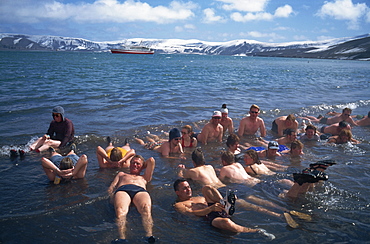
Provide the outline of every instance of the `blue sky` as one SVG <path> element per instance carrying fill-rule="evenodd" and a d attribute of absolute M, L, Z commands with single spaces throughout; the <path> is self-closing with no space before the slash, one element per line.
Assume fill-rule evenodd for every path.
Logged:
<path fill-rule="evenodd" d="M 51 35 L 83 38 L 94 41 L 116 41 L 128 38 L 179 39 L 194 39 L 219 42 L 240 39 L 245 39 L 276 43 L 298 41 L 309 41 L 324 40 L 341 37 L 350 37 L 370 33 L 370 0 L 364 0 L 210 0 L 194 1 L 133 0 L 0 0 L 0 33 L 14 33 L 34 35 Z"/>

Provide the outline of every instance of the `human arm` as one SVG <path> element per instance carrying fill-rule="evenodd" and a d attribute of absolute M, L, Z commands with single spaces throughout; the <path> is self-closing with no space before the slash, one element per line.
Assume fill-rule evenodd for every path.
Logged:
<path fill-rule="evenodd" d="M 72 172 L 74 168 L 64 170 L 60 170 L 52 161 L 44 157 L 42 157 L 41 162 L 42 162 L 42 166 L 43 168 L 49 170 L 46 173 L 49 179 L 49 180 L 53 181 L 55 179 L 55 175 L 57 175 L 61 177 L 66 178 L 72 177 Z"/>
<path fill-rule="evenodd" d="M 148 158 L 145 162 L 145 172 L 143 176 L 146 181 L 149 182 L 152 180 L 152 176 L 154 171 L 155 165 L 155 159 L 152 157 Z"/>
<path fill-rule="evenodd" d="M 74 133 L 74 127 L 72 121 L 66 118 L 64 122 L 65 124 L 65 131 L 63 137 L 63 139 L 61 141 L 60 147 L 64 147 L 71 139 Z"/>
<path fill-rule="evenodd" d="M 216 211 L 216 212 L 220 212 L 224 210 L 224 208 L 222 204 L 218 203 L 216 203 L 208 207 L 203 208 L 201 209 L 193 210 L 192 208 L 181 202 L 177 202 L 175 205 L 175 209 L 179 212 L 183 214 L 191 214 L 197 216 L 205 216 L 210 213 Z"/>
<path fill-rule="evenodd" d="M 107 190 L 110 197 L 112 200 L 113 194 L 113 193 L 119 181 L 120 177 L 120 175 L 124 174 L 123 172 L 119 172 L 116 176 L 111 184 L 108 189 L 109 190 Z"/>
<path fill-rule="evenodd" d="M 134 149 L 130 149 L 121 160 L 118 161 L 118 163 L 119 167 L 126 168 L 130 167 L 129 166 L 129 162 L 127 162 L 127 160 L 134 156 L 136 152 L 135 151 Z"/>
<path fill-rule="evenodd" d="M 220 123 L 219 126 L 218 124 L 220 132 L 217 139 L 217 142 L 222 142 L 223 134 L 223 127 Z"/>
<path fill-rule="evenodd" d="M 266 135 L 266 130 L 265 125 L 263 120 L 261 119 L 260 127 L 260 131 L 261 137 L 265 137 Z"/>
<path fill-rule="evenodd" d="M 229 123 L 228 130 L 229 134 L 235 133 L 234 132 L 234 128 L 233 121 L 230 117 L 229 119 Z"/>
<path fill-rule="evenodd" d="M 96 150 L 96 153 L 100 168 L 105 168 L 109 165 L 105 162 L 111 162 L 111 161 L 106 152 L 101 146 L 98 146 Z"/>
<path fill-rule="evenodd" d="M 186 169 L 185 165 L 181 164 L 179 164 L 178 167 L 178 176 L 181 178 L 191 178 L 191 172 L 190 174 L 189 169 Z"/>
<path fill-rule="evenodd" d="M 242 119 L 239 125 L 238 131 L 237 133 L 239 137 L 242 137 L 244 133 L 245 127 L 244 119 Z"/>

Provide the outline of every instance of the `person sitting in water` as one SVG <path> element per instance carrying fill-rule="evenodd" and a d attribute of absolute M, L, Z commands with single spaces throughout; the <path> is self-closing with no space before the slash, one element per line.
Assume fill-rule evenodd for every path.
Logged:
<path fill-rule="evenodd" d="M 241 164 L 237 162 L 235 162 L 235 157 L 233 153 L 229 151 L 226 151 L 221 154 L 221 159 L 223 167 L 220 170 L 219 177 L 222 182 L 227 183 L 242 183 L 251 186 L 253 186 L 260 182 L 260 180 L 249 175 L 245 170 Z"/>
<path fill-rule="evenodd" d="M 230 134 L 234 133 L 234 129 L 233 120 L 229 117 L 228 116 L 228 109 L 226 104 L 223 104 L 221 110 L 220 110 L 222 117 L 221 115 L 221 119 L 220 123 L 223 127 L 223 134 L 224 136 L 227 130 L 229 134 Z"/>
<path fill-rule="evenodd" d="M 235 157 L 235 161 L 238 161 L 242 159 L 243 158 L 243 154 L 241 154 L 241 150 L 239 147 L 240 138 L 235 134 L 230 134 L 227 138 L 226 142 L 227 150 L 227 151 L 231 152 L 234 156 Z"/>
<path fill-rule="evenodd" d="M 155 238 L 153 236 L 153 221 L 151 211 L 152 205 L 151 198 L 146 188 L 147 184 L 151 181 L 155 166 L 155 161 L 153 157 L 146 160 L 140 155 L 135 155 L 130 162 L 130 173 L 119 172 L 114 179 L 108 189 L 109 196 L 114 205 L 117 219 L 116 220 L 120 239 L 116 239 L 111 243 L 122 243 L 126 238 L 126 219 L 131 203 L 133 203 L 140 214 L 142 218 L 142 222 L 148 242 L 151 243 L 155 242 Z M 145 172 L 142 176 L 141 173 L 145 168 Z"/>
<path fill-rule="evenodd" d="M 367 116 L 366 116 L 360 120 L 357 120 L 356 123 L 358 126 L 370 126 L 370 111 L 369 111 Z"/>
<path fill-rule="evenodd" d="M 360 142 L 352 137 L 352 134 L 350 130 L 346 129 L 345 129 L 341 131 L 338 136 L 333 136 L 329 138 L 327 142 L 330 143 L 341 144 L 350 143 L 355 144 L 359 144 Z"/>
<path fill-rule="evenodd" d="M 263 158 L 275 160 L 274 159 L 277 157 L 279 157 L 283 155 L 278 151 L 280 150 L 280 146 L 278 142 L 276 141 L 270 141 L 268 144 L 267 149 L 265 149 L 257 151 L 259 158 Z"/>
<path fill-rule="evenodd" d="M 188 181 L 184 179 L 179 179 L 174 182 L 174 189 L 177 196 L 177 200 L 174 206 L 177 211 L 183 214 L 193 216 L 206 217 L 210 224 L 212 226 L 219 229 L 237 233 L 259 233 L 267 237 L 272 240 L 276 237 L 271 234 L 268 234 L 264 229 L 254 229 L 242 226 L 237 224 L 230 219 L 231 215 L 235 209 L 234 205 L 235 205 L 236 198 L 233 193 L 228 195 L 225 201 L 219 191 L 214 187 L 207 185 L 202 188 L 203 196 L 199 196 L 193 197 L 191 187 Z M 219 201 L 226 202 L 226 204 L 221 204 Z M 231 207 L 225 210 L 225 206 L 229 206 Z M 234 209 L 231 212 L 230 209 Z"/>
<path fill-rule="evenodd" d="M 65 113 L 63 107 L 57 106 L 52 109 L 52 115 L 53 119 L 50 124 L 47 133 L 42 137 L 37 140 L 30 146 L 30 150 L 38 152 L 46 151 L 49 147 L 58 148 L 62 148 L 73 142 L 74 138 L 74 132 L 75 134 L 74 126 L 71 120 L 65 117 Z"/>
<path fill-rule="evenodd" d="M 275 119 L 272 124 L 272 128 L 271 130 L 276 133 L 279 137 L 281 137 L 287 132 L 284 132 L 288 129 L 291 129 L 295 131 L 299 130 L 298 129 L 298 123 L 294 115 L 292 114 L 287 115 L 289 116 L 282 116 Z"/>
<path fill-rule="evenodd" d="M 298 140 L 296 140 L 292 142 L 290 146 L 290 150 L 289 152 L 291 157 L 299 157 L 304 154 L 303 150 L 304 146 L 303 143 Z"/>
<path fill-rule="evenodd" d="M 59 184 L 59 179 L 61 178 L 65 180 L 76 179 L 84 178 L 86 171 L 88 162 L 86 154 L 79 157 L 75 154 L 75 144 L 71 144 L 71 149 L 67 156 L 63 156 L 55 151 L 54 148 L 50 147 L 49 150 L 51 153 L 50 159 L 46 158 L 47 157 L 42 157 L 41 161 L 43 169 L 44 169 L 45 173 L 50 181 L 54 181 L 57 184 Z M 64 166 L 72 163 L 73 167 Z"/>
<path fill-rule="evenodd" d="M 244 155 L 244 161 L 246 165 L 244 168 L 246 172 L 250 175 L 254 176 L 261 175 L 272 175 L 276 173 L 272 171 L 265 165 L 265 164 L 261 162 L 256 151 L 249 149 L 251 150 L 247 150 Z"/>
<path fill-rule="evenodd" d="M 296 130 L 291 129 L 287 129 L 284 136 L 280 138 L 275 140 L 277 141 L 279 145 L 290 145 L 293 141 L 297 140 L 297 134 Z M 287 152 L 288 152 L 289 149 L 284 150 Z"/>
<path fill-rule="evenodd" d="M 150 141 L 146 143 L 142 140 L 138 138 L 134 139 L 140 144 L 151 150 L 155 150 L 159 152 L 162 156 L 166 157 L 170 157 L 170 155 L 175 154 L 184 154 L 183 149 L 181 143 L 180 143 L 182 138 L 181 137 L 180 130 L 176 128 L 174 128 L 170 130 L 169 135 L 169 139 L 166 141 Z M 181 155 L 179 156 L 183 158 Z"/>
<path fill-rule="evenodd" d="M 191 125 L 186 125 L 181 128 L 182 139 L 181 137 L 181 145 L 183 149 L 188 148 L 193 148 L 197 147 L 197 140 L 194 136 L 194 133 Z"/>
<path fill-rule="evenodd" d="M 256 134 L 259 129 L 260 133 L 260 136 L 265 138 L 266 134 L 266 130 L 264 122 L 264 120 L 258 116 L 260 113 L 260 107 L 254 104 L 250 107 L 249 114 L 250 115 L 246 117 L 241 120 L 240 123 L 238 131 L 238 136 L 241 137 L 244 135 L 251 136 L 257 135 Z"/>
<path fill-rule="evenodd" d="M 308 124 L 305 129 L 305 133 L 302 135 L 301 135 L 299 139 L 302 141 L 318 141 L 320 140 L 320 136 L 317 133 L 317 129 L 314 125 L 310 124 Z"/>
<path fill-rule="evenodd" d="M 216 174 L 214 167 L 211 165 L 205 165 L 205 158 L 203 153 L 200 148 L 197 148 L 193 151 L 192 156 L 192 160 L 194 167 L 194 168 L 187 169 L 184 164 L 179 164 L 178 167 L 178 176 L 182 178 L 189 178 L 201 184 L 202 185 L 210 185 L 215 187 L 218 188 L 225 186 L 219 179 Z"/>
<path fill-rule="evenodd" d="M 201 133 L 198 134 L 197 139 L 200 142 L 205 145 L 210 142 L 222 142 L 223 132 L 223 127 L 220 123 L 221 119 L 221 115 L 222 116 L 220 111 L 214 111 L 211 121 L 206 124 L 203 128 L 201 132 Z"/>
<path fill-rule="evenodd" d="M 104 149 L 100 146 L 97 147 L 96 152 L 96 153 L 100 168 L 128 168 L 129 166 L 130 159 L 135 155 L 135 150 L 130 148 L 129 144 L 126 138 L 125 143 L 126 144 L 122 147 L 114 147 L 112 142 L 111 141 L 110 137 L 107 137 L 108 145 L 106 149 Z"/>
<path fill-rule="evenodd" d="M 342 121 L 344 121 L 348 123 L 353 126 L 357 126 L 357 124 L 353 119 L 351 116 L 352 110 L 352 109 L 346 107 L 346 108 L 343 109 L 341 114 L 336 114 L 335 116 L 327 118 L 325 117 L 320 116 L 317 118 L 311 116 L 301 117 L 304 119 L 308 119 L 312 124 L 312 122 L 330 125 L 338 123 Z"/>
<path fill-rule="evenodd" d="M 325 136 L 321 135 L 320 138 L 321 139 L 328 139 L 326 138 L 332 136 L 336 135 L 339 135 L 340 132 L 345 129 L 351 130 L 351 129 L 350 125 L 346 122 L 345 121 L 341 121 L 341 122 L 334 124 L 321 127 L 320 132 L 324 134 L 325 134 Z"/>

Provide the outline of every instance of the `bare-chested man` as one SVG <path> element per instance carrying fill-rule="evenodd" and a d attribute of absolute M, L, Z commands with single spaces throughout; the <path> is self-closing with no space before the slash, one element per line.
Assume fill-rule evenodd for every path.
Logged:
<path fill-rule="evenodd" d="M 152 234 L 153 225 L 153 221 L 151 213 L 151 198 L 149 194 L 146 190 L 147 183 L 151 181 L 155 165 L 155 160 L 151 157 L 145 161 L 143 157 L 139 155 L 135 155 L 130 162 L 130 173 L 119 172 L 108 189 L 108 192 L 114 205 L 117 218 L 116 221 L 118 228 L 120 239 L 114 240 L 118 243 L 124 241 L 126 238 L 126 218 L 131 202 L 135 205 L 142 217 L 142 223 L 145 230 L 147 239 L 150 244 L 156 241 Z M 144 168 L 145 170 L 144 175 L 139 175 Z"/>
<path fill-rule="evenodd" d="M 244 135 L 255 135 L 259 128 L 261 137 L 265 137 L 266 136 L 266 132 L 265 125 L 263 119 L 258 117 L 258 116 L 260 112 L 260 108 L 256 105 L 251 105 L 249 113 L 251 115 L 244 118 L 240 121 L 240 123 L 238 131 L 238 136 L 241 137 Z"/>
<path fill-rule="evenodd" d="M 342 121 L 344 121 L 348 123 L 353 126 L 357 126 L 357 124 L 353 119 L 351 116 L 352 110 L 353 109 L 348 108 L 344 108 L 341 113 L 329 118 L 323 117 L 322 116 L 317 118 L 310 116 L 302 117 L 303 119 L 307 119 L 311 122 L 321 123 L 322 124 L 326 124 L 330 125 L 338 123 Z"/>
<path fill-rule="evenodd" d="M 278 136 L 282 137 L 287 129 L 292 129 L 296 131 L 298 130 L 298 123 L 294 115 L 292 114 L 287 115 L 289 116 L 282 116 L 275 119 L 272 124 L 272 128 L 271 130 L 276 133 L 277 133 Z"/>
<path fill-rule="evenodd" d="M 242 226 L 237 224 L 230 219 L 230 215 L 226 212 L 225 208 L 220 202 L 222 196 L 219 191 L 215 188 L 210 186 L 204 186 L 202 190 L 204 197 L 200 196 L 194 197 L 192 195 L 192 190 L 188 182 L 184 179 L 177 179 L 174 184 L 174 189 L 178 198 L 174 206 L 177 211 L 183 214 L 199 216 L 200 217 L 206 217 L 207 219 L 213 227 L 224 230 L 237 233 L 259 233 L 263 235 L 271 240 L 275 238 L 275 236 L 266 232 L 265 230 L 261 229 L 254 229 Z"/>
<path fill-rule="evenodd" d="M 223 127 L 220 123 L 221 119 L 221 115 L 222 116 L 220 111 L 214 111 L 211 121 L 206 124 L 203 128 L 201 132 L 197 137 L 197 140 L 204 144 L 205 145 L 209 142 L 220 142 L 222 141 L 223 131 Z"/>
<path fill-rule="evenodd" d="M 237 162 L 235 162 L 235 157 L 233 153 L 229 151 L 228 151 L 221 153 L 221 159 L 223 166 L 220 171 L 219 177 L 221 181 L 225 182 L 226 183 L 242 183 L 251 186 L 253 186 L 260 182 L 260 180 L 249 175 L 247 173 L 241 164 Z"/>
<path fill-rule="evenodd" d="M 370 111 L 369 110 L 367 117 L 366 115 L 363 119 L 356 121 L 356 122 L 358 126 L 370 126 Z"/>
<path fill-rule="evenodd" d="M 296 131 L 291 129 L 287 129 L 286 131 L 286 135 L 285 136 L 280 138 L 275 141 L 277 141 L 279 145 L 289 145 L 294 141 L 297 139 L 297 133 Z"/>
<path fill-rule="evenodd" d="M 179 170 L 178 176 L 182 178 L 190 178 L 193 180 L 198 182 L 203 185 L 210 185 L 214 187 L 219 188 L 225 186 L 219 179 L 217 176 L 215 171 L 212 165 L 205 165 L 205 160 L 203 152 L 198 148 L 193 151 L 192 155 L 192 159 L 194 166 L 194 168 L 186 169 L 184 165 L 183 164 L 179 164 L 178 166 Z"/>
<path fill-rule="evenodd" d="M 346 129 L 351 130 L 351 129 L 350 125 L 346 122 L 345 121 L 341 121 L 341 122 L 334 124 L 326 126 L 321 127 L 320 132 L 325 134 L 338 135 L 344 129 Z"/>
<path fill-rule="evenodd" d="M 184 158 L 180 155 L 182 154 L 184 153 L 181 143 L 181 134 L 179 129 L 175 128 L 174 128 L 170 130 L 169 135 L 169 139 L 167 140 L 159 140 L 159 138 L 157 138 L 157 140 L 152 139 L 148 137 L 146 138 L 150 141 L 146 143 L 141 139 L 135 137 L 135 141 L 144 146 L 148 149 L 157 151 L 157 152 L 161 153 L 162 156 L 166 157 L 170 157 L 171 154 L 176 154 L 181 156 L 180 157 L 180 158 Z"/>
<path fill-rule="evenodd" d="M 223 133 L 225 134 L 227 130 L 229 134 L 230 134 L 234 133 L 234 129 L 233 120 L 229 117 L 228 116 L 228 109 L 226 104 L 223 104 L 221 110 L 220 110 L 222 115 L 220 123 L 223 127 Z"/>

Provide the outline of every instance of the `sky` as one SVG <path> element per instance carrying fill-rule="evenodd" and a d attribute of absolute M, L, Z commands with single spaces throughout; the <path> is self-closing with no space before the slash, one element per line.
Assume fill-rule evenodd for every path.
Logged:
<path fill-rule="evenodd" d="M 214 0 L 195 0 L 191 1 L 183 0 L 166 1 L 162 0 L 20 0 L 0 0 L 0 33 L 36 35 L 47 35 L 82 38 L 93 41 L 118 41 L 131 38 L 160 39 L 195 39 L 203 41 L 220 42 L 243 39 L 274 43 L 279 43 L 301 41 L 318 41 L 344 37 L 353 37 L 370 33 L 370 0 Z"/>

